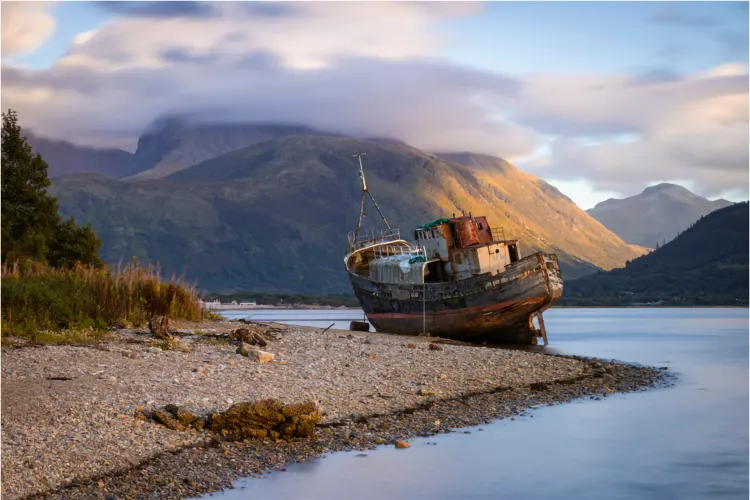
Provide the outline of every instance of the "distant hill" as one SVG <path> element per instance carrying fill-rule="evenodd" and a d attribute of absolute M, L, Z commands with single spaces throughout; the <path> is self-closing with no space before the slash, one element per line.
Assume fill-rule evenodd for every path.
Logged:
<path fill-rule="evenodd" d="M 718 200 L 713 200 L 712 203 L 716 206 L 717 210 L 719 208 L 723 208 L 731 205 L 735 202 L 733 202 L 723 199 L 716 199 Z"/>
<path fill-rule="evenodd" d="M 712 201 L 695 194 L 680 185 L 663 183 L 645 189 L 642 193 L 625 199 L 609 199 L 599 203 L 587 212 L 593 217 L 628 243 L 639 245 L 649 248 L 653 248 L 673 239 L 679 232 L 684 230 L 702 216 L 732 203 L 724 199 Z"/>
<path fill-rule="evenodd" d="M 94 148 L 76 145 L 66 141 L 48 139 L 36 135 L 28 131 L 24 130 L 28 142 L 32 147 L 34 151 L 40 153 L 48 164 L 48 176 L 51 178 L 74 173 L 83 173 L 88 172 L 101 174 L 116 178 L 126 177 L 137 172 L 137 166 L 134 162 L 132 154 L 123 150 L 107 148 Z"/>
<path fill-rule="evenodd" d="M 139 138 L 134 160 L 138 167 L 138 174 L 133 176 L 132 180 L 162 178 L 180 170 L 228 152 L 244 148 L 263 141 L 300 134 L 311 134 L 315 131 L 307 126 L 264 124 L 197 124 L 178 117 L 165 117 L 156 122 Z"/>
<path fill-rule="evenodd" d="M 396 141 L 371 142 L 342 137 L 299 135 L 266 141 L 210 159 L 160 179 L 117 181 L 94 175 L 75 175 L 56 179 L 51 190 L 58 197 L 62 213 L 92 224 L 103 240 L 103 256 L 111 263 L 137 255 L 142 260 L 159 261 L 166 273 L 183 273 L 205 290 L 216 292 L 256 291 L 314 293 L 347 293 L 351 291 L 342 265 L 348 232 L 354 229 L 359 211 L 360 187 L 354 153 L 363 152 L 368 185 L 392 226 L 400 228 L 404 237 L 411 239 L 416 225 L 463 210 L 486 215 L 499 234 L 520 239 L 523 254 L 537 249 L 557 253 L 566 279 L 621 265 L 644 251 L 626 244 L 549 185 L 497 158 L 483 157 L 484 167 L 442 159 Z"/>
<path fill-rule="evenodd" d="M 648 254 L 627 263 L 626 267 L 596 274 L 567 282 L 560 305 L 630 305 L 642 303 L 659 303 L 666 305 L 748 305 L 749 255 L 748 251 L 750 215 L 747 202 L 741 202 L 715 211 L 701 218 L 693 225 L 664 246 Z"/>

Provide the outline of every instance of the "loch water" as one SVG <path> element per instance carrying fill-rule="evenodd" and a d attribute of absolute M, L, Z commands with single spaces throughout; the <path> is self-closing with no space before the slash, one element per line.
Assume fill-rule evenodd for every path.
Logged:
<path fill-rule="evenodd" d="M 527 416 L 470 429 L 471 434 L 455 433 L 412 440 L 408 451 L 384 445 L 357 458 L 359 451 L 336 453 L 306 463 L 289 465 L 287 471 L 237 481 L 234 489 L 211 495 L 221 500 L 297 499 L 301 500 L 366 499 L 447 499 L 666 500 L 742 500 L 748 499 L 748 310 L 739 308 L 640 309 L 554 308 L 544 314 L 550 345 L 529 348 L 668 368 L 677 376 L 673 386 L 626 394 L 615 394 L 601 400 L 586 399 L 532 410 Z M 273 320 L 324 328 L 338 319 L 336 328 L 347 328 L 349 319 L 361 319 L 361 310 L 261 311 L 227 312 L 226 316 Z"/>

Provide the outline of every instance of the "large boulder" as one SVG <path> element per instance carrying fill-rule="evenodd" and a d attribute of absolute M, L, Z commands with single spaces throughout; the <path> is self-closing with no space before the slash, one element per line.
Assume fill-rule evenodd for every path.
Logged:
<path fill-rule="evenodd" d="M 269 399 L 260 401 L 234 404 L 225 412 L 212 414 L 210 420 L 210 429 L 214 432 L 239 438 L 280 438 L 309 437 L 313 436 L 315 426 L 320 420 L 322 416 L 320 411 L 314 401 L 300 404 L 283 405 L 279 399 Z"/>
<path fill-rule="evenodd" d="M 173 430 L 183 431 L 188 428 L 199 430 L 206 429 L 219 434 L 239 439 L 254 438 L 290 439 L 297 437 L 313 437 L 316 425 L 323 416 L 316 403 L 311 401 L 304 403 L 284 405 L 278 398 L 258 401 L 234 404 L 228 410 L 207 415 L 201 415 L 187 408 L 174 405 L 167 405 L 163 408 L 147 415 L 139 407 L 136 411 L 136 417 L 142 420 L 152 419 Z"/>

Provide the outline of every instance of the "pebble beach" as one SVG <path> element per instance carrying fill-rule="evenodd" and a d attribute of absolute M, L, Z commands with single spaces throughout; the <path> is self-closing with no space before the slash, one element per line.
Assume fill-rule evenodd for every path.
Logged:
<path fill-rule="evenodd" d="M 414 437 L 449 432 L 473 432 L 465 428 L 523 414 L 530 408 L 585 397 L 600 399 L 611 393 L 643 390 L 666 380 L 666 370 L 597 360 L 447 342 L 436 339 L 274 325 L 275 334 L 262 349 L 273 354 L 273 362 L 261 362 L 237 352 L 237 344 L 220 336 L 245 325 L 227 321 L 178 326 L 181 350 L 159 350 L 148 331 L 116 330 L 96 344 L 4 347 L 2 353 L 2 498 L 191 498 L 228 487 L 239 477 L 256 475 L 335 451 L 391 446 Z M 285 403 L 317 402 L 323 416 L 313 438 L 288 441 L 252 439 L 238 442 L 224 439 L 206 430 L 173 431 L 155 422 L 135 418 L 138 411 L 151 411 L 169 404 L 190 407 L 201 413 L 225 411 L 235 403 L 279 397 Z"/>

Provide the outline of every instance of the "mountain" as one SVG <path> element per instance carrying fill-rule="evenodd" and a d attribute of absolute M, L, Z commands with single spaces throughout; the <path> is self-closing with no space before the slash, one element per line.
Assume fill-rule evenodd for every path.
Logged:
<path fill-rule="evenodd" d="M 717 210 L 701 218 L 670 242 L 652 252 L 627 263 L 626 267 L 592 275 L 566 282 L 561 305 L 622 305 L 659 302 L 666 305 L 748 305 L 749 254 L 748 249 L 750 214 L 747 202 L 741 202 Z"/>
<path fill-rule="evenodd" d="M 129 260 L 136 254 L 142 261 L 160 261 L 166 274 L 183 273 L 204 289 L 216 292 L 245 290 L 288 291 L 307 293 L 346 293 L 350 291 L 342 260 L 348 233 L 355 228 L 360 206 L 361 187 L 354 153 L 363 152 L 368 186 L 392 226 L 400 228 L 404 237 L 411 240 L 416 225 L 463 210 L 486 215 L 499 234 L 520 239 L 522 252 L 529 253 L 536 249 L 556 252 L 567 279 L 620 265 L 644 251 L 625 244 L 552 187 L 496 158 L 488 173 L 448 161 L 403 144 L 365 141 L 341 137 L 302 135 L 270 140 L 213 158 L 160 179 L 118 181 L 95 175 L 74 175 L 55 179 L 51 191 L 59 200 L 62 213 L 92 224 L 103 240 L 102 256 L 108 261 Z M 378 217 L 370 207 L 366 224 L 374 224 Z"/>
<path fill-rule="evenodd" d="M 139 138 L 134 160 L 138 167 L 138 173 L 132 177 L 133 180 L 162 178 L 180 170 L 225 153 L 268 140 L 300 134 L 311 134 L 315 131 L 307 126 L 266 124 L 198 124 L 179 117 L 164 117 L 156 122 Z"/>
<path fill-rule="evenodd" d="M 673 239 L 679 232 L 684 230 L 702 216 L 732 203 L 722 199 L 712 201 L 697 195 L 683 187 L 674 184 L 662 183 L 645 189 L 642 193 L 625 199 L 607 199 L 586 212 L 628 243 L 653 248 Z"/>
<path fill-rule="evenodd" d="M 734 203 L 724 199 L 716 199 L 718 200 L 713 200 L 712 202 L 717 209 L 719 208 L 723 208 L 731 205 Z"/>
<path fill-rule="evenodd" d="M 76 145 L 66 141 L 49 139 L 38 136 L 28 131 L 24 131 L 28 142 L 36 153 L 40 153 L 48 164 L 48 176 L 51 178 L 69 174 L 87 172 L 98 173 L 116 178 L 126 177 L 137 172 L 137 167 L 134 163 L 132 154 L 123 150 L 104 148 L 95 148 Z"/>

